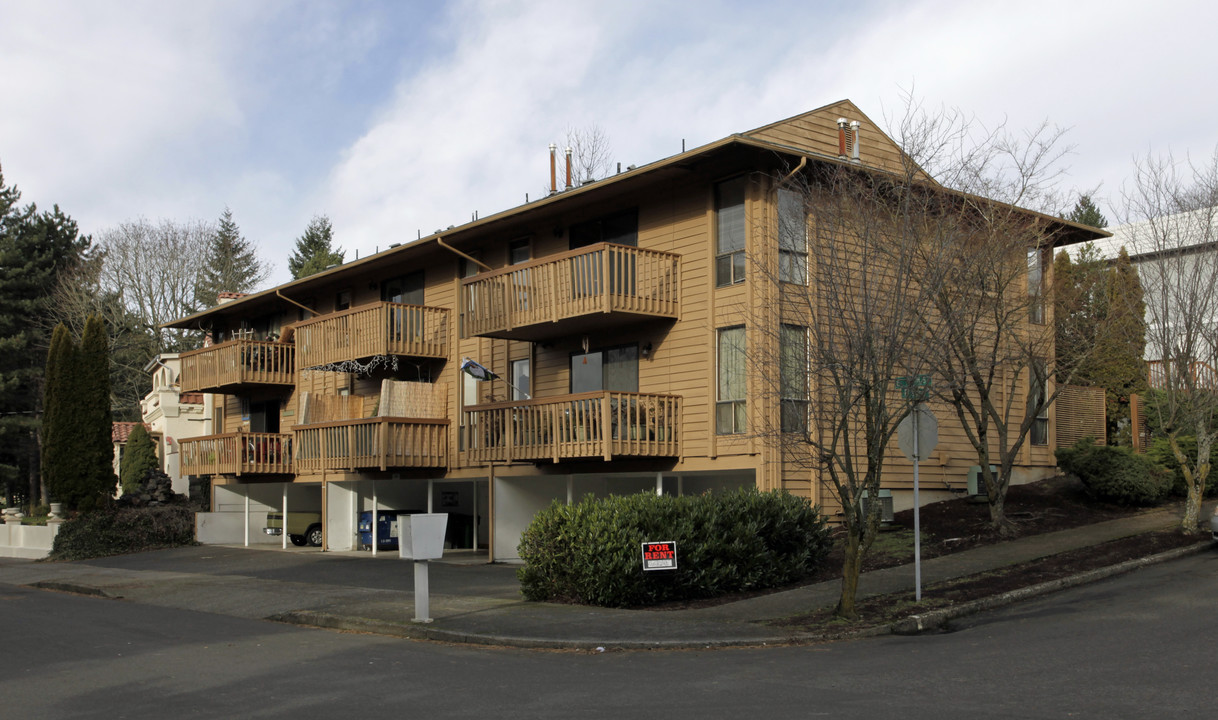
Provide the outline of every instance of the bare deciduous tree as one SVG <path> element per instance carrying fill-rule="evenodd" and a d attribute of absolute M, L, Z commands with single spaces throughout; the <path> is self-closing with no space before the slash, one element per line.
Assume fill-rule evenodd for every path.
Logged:
<path fill-rule="evenodd" d="M 749 258 L 755 273 L 768 279 L 764 316 L 753 323 L 762 342 L 750 356 L 767 386 L 768 406 L 779 408 L 760 431 L 778 444 L 784 465 L 801 468 L 827 488 L 840 505 L 845 533 L 841 591 L 836 612 L 844 618 L 856 618 L 855 604 L 862 562 L 880 527 L 878 499 L 889 446 L 916 397 L 903 397 L 896 386 L 898 378 L 926 373 L 929 354 L 918 308 L 927 304 L 940 281 L 942 262 L 928 264 L 921 228 L 909 211 L 928 196 L 906 177 L 871 174 L 853 167 L 822 166 L 809 173 L 776 178 L 777 254 Z"/>
<path fill-rule="evenodd" d="M 1156 365 L 1152 375 L 1153 411 L 1187 482 L 1187 497 L 1180 527 L 1184 533 L 1197 533 L 1202 498 L 1210 471 L 1210 451 L 1218 435 L 1218 377 L 1214 376 L 1218 363 L 1218 150 L 1206 165 L 1197 165 L 1167 157 L 1146 156 L 1137 162 L 1134 181 L 1124 192 L 1123 231 L 1132 251 L 1138 256 L 1147 314 L 1147 350 Z M 1197 454 L 1189 456 L 1181 442 L 1181 437 L 1194 435 Z"/>

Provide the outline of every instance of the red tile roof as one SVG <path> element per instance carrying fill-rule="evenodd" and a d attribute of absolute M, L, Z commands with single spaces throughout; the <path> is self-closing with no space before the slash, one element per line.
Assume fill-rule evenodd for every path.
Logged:
<path fill-rule="evenodd" d="M 112 442 L 125 443 L 128 439 L 131 432 L 138 423 L 134 422 L 112 422 Z M 147 424 L 143 424 L 145 428 L 150 430 Z"/>

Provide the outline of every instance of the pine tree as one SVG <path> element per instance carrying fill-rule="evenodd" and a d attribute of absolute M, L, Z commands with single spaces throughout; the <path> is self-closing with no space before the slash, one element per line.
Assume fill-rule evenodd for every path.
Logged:
<path fill-rule="evenodd" d="M 242 236 L 229 208 L 226 207 L 210 240 L 205 264 L 201 269 L 194 293 L 195 302 L 200 309 L 217 305 L 219 292 L 245 293 L 252 291 L 270 275 L 269 265 L 260 259 L 253 244 Z"/>
<path fill-rule="evenodd" d="M 324 215 L 318 215 L 311 220 L 304 234 L 296 240 L 295 248 L 288 261 L 288 267 L 294 279 L 306 277 L 322 271 L 333 265 L 342 264 L 345 252 L 342 248 L 334 249 L 332 245 L 333 241 L 333 232 L 330 220 Z"/>
<path fill-rule="evenodd" d="M 1063 219 L 1098 228 L 1106 228 L 1108 223 L 1106 219 L 1092 200 L 1091 196 L 1087 194 L 1082 194 L 1073 209 Z"/>
<path fill-rule="evenodd" d="M 146 480 L 149 471 L 159 467 L 155 443 L 142 423 L 136 423 L 129 436 L 120 461 L 120 478 L 123 494 L 137 493 Z"/>
<path fill-rule="evenodd" d="M 39 418 L 42 400 L 43 364 L 53 327 L 51 298 L 61 274 L 69 270 L 91 254 L 91 238 L 79 234 L 77 224 L 56 206 L 49 212 L 38 212 L 35 205 L 20 206 L 21 195 L 15 186 L 6 186 L 0 173 L 0 462 L 9 478 L 27 477 L 29 481 L 28 497 L 32 502 L 45 498 L 45 490 L 41 489 L 39 466 Z M 9 495 L 17 489 L 10 485 Z"/>
<path fill-rule="evenodd" d="M 79 365 L 74 369 L 78 377 L 77 415 L 80 435 L 80 454 L 76 460 L 79 469 L 80 507 L 86 510 L 113 496 L 117 481 L 113 469 L 112 428 L 110 401 L 110 363 L 107 331 L 101 317 L 94 315 L 87 320 L 79 351 Z"/>

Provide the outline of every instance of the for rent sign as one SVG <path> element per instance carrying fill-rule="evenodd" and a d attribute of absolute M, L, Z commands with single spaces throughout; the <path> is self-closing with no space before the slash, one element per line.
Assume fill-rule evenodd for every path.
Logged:
<path fill-rule="evenodd" d="M 655 542 L 642 542 L 643 571 L 659 570 L 673 570 L 677 569 L 676 545 L 675 541 L 659 541 Z"/>

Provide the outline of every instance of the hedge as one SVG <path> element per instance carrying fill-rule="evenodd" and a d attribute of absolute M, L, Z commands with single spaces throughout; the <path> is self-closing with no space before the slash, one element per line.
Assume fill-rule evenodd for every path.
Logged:
<path fill-rule="evenodd" d="M 194 544 L 195 519 L 193 510 L 183 504 L 153 507 L 135 508 L 104 508 L 70 518 L 62 524 L 55 538 L 50 558 L 54 560 L 77 560 L 125 554 L 147 550 Z"/>
<path fill-rule="evenodd" d="M 517 571 L 524 596 L 529 600 L 573 602 L 610 607 L 642 606 L 665 601 L 712 597 L 728 593 L 780 586 L 807 576 L 827 554 L 830 544 L 828 528 L 820 512 L 805 500 L 786 493 L 762 493 L 751 489 L 723 493 L 676 497 L 647 494 L 590 498 L 569 506 L 556 501 L 536 516 L 522 536 L 518 551 L 525 565 Z M 644 541 L 676 541 L 678 569 L 643 572 L 641 546 Z"/>
<path fill-rule="evenodd" d="M 1123 505 L 1143 506 L 1156 504 L 1164 500 L 1171 490 L 1171 474 L 1148 457 L 1132 453 L 1127 447 L 1097 446 L 1089 440 L 1083 440 L 1070 449 L 1063 448 L 1056 451 L 1059 468 L 1078 477 L 1090 494 L 1098 500 Z"/>
<path fill-rule="evenodd" d="M 1171 449 L 1169 440 L 1163 436 L 1153 440 L 1146 455 L 1173 474 L 1171 493 L 1178 496 L 1187 496 L 1187 486 L 1180 465 Z M 1210 474 L 1207 480 L 1204 497 L 1212 497 L 1218 494 L 1218 443 L 1213 443 L 1210 452 Z M 1195 436 L 1182 436 L 1177 439 L 1181 450 L 1195 463 L 1197 456 L 1197 442 Z"/>

